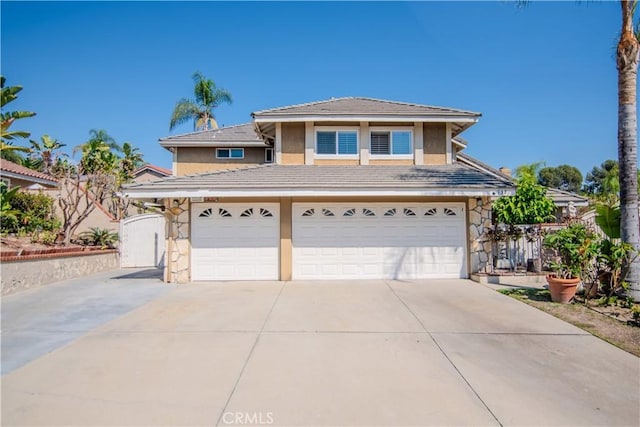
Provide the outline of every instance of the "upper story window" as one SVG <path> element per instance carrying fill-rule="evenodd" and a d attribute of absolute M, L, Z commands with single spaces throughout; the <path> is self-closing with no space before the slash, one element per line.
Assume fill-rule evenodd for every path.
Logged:
<path fill-rule="evenodd" d="M 358 155 L 358 133 L 357 129 L 318 128 L 316 128 L 316 155 L 348 156 L 352 157 Z"/>
<path fill-rule="evenodd" d="M 216 148 L 216 159 L 244 159 L 244 148 Z"/>
<path fill-rule="evenodd" d="M 411 157 L 413 153 L 413 135 L 411 130 L 405 129 L 384 129 L 372 128 L 370 135 L 370 152 L 371 156 L 396 156 Z"/>

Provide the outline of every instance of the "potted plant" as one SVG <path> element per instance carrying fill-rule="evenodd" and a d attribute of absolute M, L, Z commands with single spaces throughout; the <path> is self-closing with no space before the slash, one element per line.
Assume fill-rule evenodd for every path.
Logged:
<path fill-rule="evenodd" d="M 585 225 L 577 222 L 572 223 L 561 229 L 547 235 L 544 240 L 544 246 L 553 250 L 558 254 L 558 259 L 552 263 L 551 267 L 555 274 L 546 276 L 553 302 L 566 303 L 571 301 L 575 295 L 577 287 L 581 280 L 590 276 L 594 269 L 594 262 L 598 253 L 599 244 L 594 234 L 587 229 Z"/>

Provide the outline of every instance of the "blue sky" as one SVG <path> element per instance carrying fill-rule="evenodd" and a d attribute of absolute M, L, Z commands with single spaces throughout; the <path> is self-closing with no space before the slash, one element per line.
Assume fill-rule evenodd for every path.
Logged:
<path fill-rule="evenodd" d="M 614 57 L 620 18 L 619 2 L 532 2 L 524 9 L 507 2 L 415 2 L 411 3 L 205 2 L 1 2 L 1 69 L 9 85 L 19 84 L 25 87 L 14 107 L 37 112 L 36 118 L 24 120 L 16 128 L 32 131 L 32 138 L 48 134 L 72 147 L 86 141 L 90 128 L 105 129 L 119 142 L 129 141 L 140 148 L 148 162 L 170 168 L 171 155 L 157 144 L 157 138 L 193 130 L 190 124 L 169 132 L 169 116 L 178 98 L 192 96 L 192 72 L 200 71 L 231 92 L 235 101 L 216 110 L 219 123 L 227 125 L 248 122 L 252 111 L 343 96 L 362 96 L 458 108 L 484 113 L 479 123 L 461 135 L 469 141 L 467 153 L 496 167 L 543 161 L 550 166 L 568 163 L 586 172 L 608 158 L 617 158 L 617 76 Z"/>

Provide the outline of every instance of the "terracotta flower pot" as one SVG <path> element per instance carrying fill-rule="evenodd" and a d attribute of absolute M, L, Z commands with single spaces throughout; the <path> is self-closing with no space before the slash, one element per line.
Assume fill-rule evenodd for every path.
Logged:
<path fill-rule="evenodd" d="M 547 281 L 549 285 L 549 290 L 551 294 L 552 301 L 555 302 L 565 304 L 569 303 L 573 298 L 575 296 L 577 287 L 581 280 L 580 278 L 563 279 L 552 275 L 547 275 Z"/>

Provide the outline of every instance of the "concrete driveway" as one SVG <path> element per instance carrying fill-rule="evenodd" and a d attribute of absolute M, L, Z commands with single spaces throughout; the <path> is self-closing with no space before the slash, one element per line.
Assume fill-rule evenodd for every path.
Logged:
<path fill-rule="evenodd" d="M 237 282 L 168 286 L 142 273 L 119 272 L 36 289 L 2 299 L 2 365 L 2 425 L 254 425 L 311 426 L 384 425 L 407 426 L 530 426 L 639 425 L 640 365 L 639 359 L 557 319 L 478 284 L 464 280 L 324 282 Z"/>

